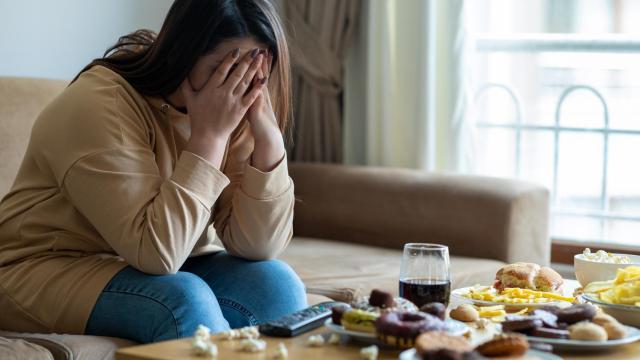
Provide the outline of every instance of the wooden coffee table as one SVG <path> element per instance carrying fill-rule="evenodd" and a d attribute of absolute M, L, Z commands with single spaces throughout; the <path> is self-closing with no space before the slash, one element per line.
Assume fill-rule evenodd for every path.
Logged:
<path fill-rule="evenodd" d="M 224 340 L 216 341 L 219 352 L 218 359 L 261 360 L 273 359 L 274 354 L 279 342 L 285 343 L 289 354 L 289 359 L 313 360 L 318 359 L 361 359 L 359 354 L 360 348 L 368 345 L 345 341 L 343 338 L 343 343 L 338 345 L 327 345 L 317 348 L 306 347 L 305 342 L 308 336 L 314 334 L 324 334 L 329 332 L 323 327 L 309 333 L 293 338 L 281 339 L 283 338 L 262 337 L 267 343 L 267 350 L 263 353 L 246 353 L 238 350 L 239 341 L 228 341 Z M 190 339 L 182 339 L 120 349 L 116 354 L 116 360 L 201 360 L 206 358 L 191 355 Z M 582 359 L 597 360 L 631 360 L 640 358 L 640 342 L 599 353 L 563 353 L 559 354 L 563 359 L 576 360 Z M 379 360 L 385 360 L 398 359 L 399 350 L 385 349 L 380 348 Z"/>
<path fill-rule="evenodd" d="M 305 346 L 306 339 L 311 335 L 318 334 L 329 334 L 328 328 L 322 327 L 313 331 L 294 338 L 285 338 L 261 337 L 267 341 L 267 351 L 262 353 L 246 353 L 238 350 L 240 341 L 228 341 L 214 338 L 218 348 L 219 354 L 217 359 L 263 360 L 272 359 L 279 343 L 283 342 L 287 347 L 290 359 L 314 360 L 319 359 L 361 359 L 359 353 L 361 348 L 369 345 L 351 341 L 344 337 L 340 345 L 327 345 L 317 348 L 313 348 Z M 116 354 L 116 360 L 201 360 L 206 358 L 194 356 L 191 352 L 191 339 L 182 339 L 120 349 Z M 559 353 L 563 359 L 576 360 L 584 359 L 595 360 L 625 360 L 640 359 L 640 341 L 603 352 L 577 353 Z M 379 360 L 385 360 L 398 359 L 399 350 L 380 348 Z M 565 283 L 565 291 L 572 292 L 578 285 L 577 281 L 570 280 Z M 451 306 L 457 306 L 453 300 Z"/>

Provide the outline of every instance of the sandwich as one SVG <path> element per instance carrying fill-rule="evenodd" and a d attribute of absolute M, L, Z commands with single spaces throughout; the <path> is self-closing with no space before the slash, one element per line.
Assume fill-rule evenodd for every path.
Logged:
<path fill-rule="evenodd" d="M 500 291 L 509 288 L 521 288 L 539 291 L 557 293 L 561 293 L 563 280 L 560 274 L 548 267 L 532 263 L 519 262 L 507 265 L 498 270 L 493 287 Z"/>

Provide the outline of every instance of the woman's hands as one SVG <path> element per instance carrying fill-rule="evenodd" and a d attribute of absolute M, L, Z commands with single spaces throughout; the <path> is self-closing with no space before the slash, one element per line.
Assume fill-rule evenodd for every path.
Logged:
<path fill-rule="evenodd" d="M 228 139 L 243 117 L 261 94 L 266 82 L 255 82 L 254 78 L 257 72 L 262 70 L 265 56 L 256 49 L 246 55 L 233 70 L 234 65 L 239 56 L 239 49 L 235 49 L 227 55 L 200 91 L 194 91 L 187 77 L 181 85 L 181 90 L 185 100 L 191 123 L 191 137 L 185 149 L 208 160 L 218 168 L 220 167 Z"/>
<path fill-rule="evenodd" d="M 252 155 L 252 165 L 256 168 L 264 172 L 268 172 L 274 169 L 283 158 L 285 153 L 284 141 L 273 110 L 267 86 L 261 86 L 259 94 L 248 110 L 247 116 L 255 143 L 254 151 Z M 261 66 L 254 81 L 255 84 L 267 85 L 268 76 L 270 72 L 273 56 L 269 54 L 268 59 L 262 62 Z"/>

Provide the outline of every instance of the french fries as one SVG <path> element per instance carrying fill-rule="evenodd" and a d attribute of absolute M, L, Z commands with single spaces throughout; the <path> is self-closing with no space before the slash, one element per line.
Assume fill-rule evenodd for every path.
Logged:
<path fill-rule="evenodd" d="M 609 281 L 589 283 L 584 289 L 584 292 L 607 303 L 637 306 L 640 306 L 640 266 L 629 266 L 627 267 L 618 269 L 616 278 Z"/>
<path fill-rule="evenodd" d="M 507 288 L 500 292 L 491 287 L 476 287 L 478 288 L 473 288 L 463 296 L 475 300 L 488 301 L 502 303 L 511 305 L 526 304 L 536 304 L 560 301 L 573 302 L 575 298 L 561 295 L 549 292 L 544 292 L 520 288 Z"/>

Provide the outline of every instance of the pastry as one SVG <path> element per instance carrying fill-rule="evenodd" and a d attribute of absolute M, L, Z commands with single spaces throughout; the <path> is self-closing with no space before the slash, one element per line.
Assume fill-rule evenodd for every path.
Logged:
<path fill-rule="evenodd" d="M 575 324 L 569 327 L 569 338 L 573 340 L 598 341 L 606 341 L 608 335 L 604 328 L 596 324 L 587 321 L 583 321 Z"/>
<path fill-rule="evenodd" d="M 622 339 L 622 338 L 626 337 L 626 333 L 627 333 L 626 329 L 623 325 L 618 322 L 607 322 L 609 323 L 605 323 L 603 327 L 607 334 L 607 338 L 610 340 Z"/>
<path fill-rule="evenodd" d="M 455 308 L 450 312 L 449 316 L 453 319 L 464 322 L 472 322 L 476 321 L 480 318 L 479 313 L 476 308 L 469 304 L 462 304 Z"/>
<path fill-rule="evenodd" d="M 439 318 L 444 321 L 446 317 L 446 307 L 443 303 L 435 302 L 431 302 L 433 303 L 428 303 L 424 305 L 420 308 L 420 311 L 430 314 Z"/>
<path fill-rule="evenodd" d="M 556 329 L 541 327 L 532 330 L 528 335 L 535 337 L 551 338 L 558 339 L 569 339 L 569 331 L 562 329 Z"/>
<path fill-rule="evenodd" d="M 445 330 L 445 325 L 443 321 L 432 315 L 420 312 L 415 313 L 392 311 L 383 314 L 376 320 L 375 324 L 377 337 L 385 343 L 394 346 L 402 348 L 408 348 L 413 346 L 415 338 L 422 333 L 432 331 Z"/>
<path fill-rule="evenodd" d="M 573 305 L 569 307 L 558 310 L 556 314 L 558 322 L 566 323 L 570 325 L 583 321 L 589 321 L 593 319 L 596 314 L 596 307 L 590 304 L 580 304 L 576 305 Z"/>
<path fill-rule="evenodd" d="M 515 356 L 524 354 L 529 349 L 529 344 L 524 336 L 515 334 L 499 335 L 491 340 L 479 345 L 476 349 L 482 355 L 490 357 L 496 356 Z"/>
<path fill-rule="evenodd" d="M 337 325 L 341 325 L 341 321 L 343 314 L 352 308 L 349 305 L 345 304 L 340 304 L 342 305 L 337 305 L 332 307 L 332 322 Z"/>
<path fill-rule="evenodd" d="M 377 289 L 373 289 L 370 294 L 369 299 L 369 304 L 376 307 L 385 308 L 391 308 L 395 306 L 395 302 L 393 297 L 390 293 Z"/>
<path fill-rule="evenodd" d="M 502 324 L 502 332 L 526 332 L 534 329 L 543 326 L 543 322 L 539 318 L 528 316 L 509 316 Z"/>
<path fill-rule="evenodd" d="M 454 336 L 442 331 L 432 331 L 430 332 L 422 333 L 415 339 L 415 347 L 419 355 L 423 356 L 442 349 L 447 349 L 462 353 L 472 351 L 473 347 L 468 340 L 461 336 Z"/>
<path fill-rule="evenodd" d="M 596 324 L 602 326 L 603 326 L 608 323 L 619 323 L 616 319 L 609 315 L 601 312 L 599 312 L 593 317 L 591 321 Z"/>
<path fill-rule="evenodd" d="M 497 271 L 493 287 L 500 291 L 506 288 L 521 288 L 539 291 L 559 293 L 563 283 L 563 279 L 557 272 L 550 268 L 531 263 L 519 262 L 507 265 Z"/>
<path fill-rule="evenodd" d="M 357 309 L 353 309 L 345 312 L 341 318 L 341 322 L 345 329 L 350 330 L 371 333 L 375 333 L 375 329 L 374 322 L 378 319 L 379 315 L 374 313 L 362 310 Z"/>

